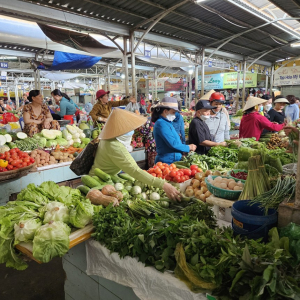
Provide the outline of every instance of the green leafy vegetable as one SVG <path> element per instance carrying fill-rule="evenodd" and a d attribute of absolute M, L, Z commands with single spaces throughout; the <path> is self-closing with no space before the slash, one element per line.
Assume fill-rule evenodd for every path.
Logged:
<path fill-rule="evenodd" d="M 90 201 L 88 200 L 84 200 L 80 201 L 77 201 L 77 203 L 75 207 L 70 210 L 70 222 L 74 227 L 81 228 L 85 227 L 88 224 L 92 222 L 92 218 L 94 213 L 94 208 Z"/>

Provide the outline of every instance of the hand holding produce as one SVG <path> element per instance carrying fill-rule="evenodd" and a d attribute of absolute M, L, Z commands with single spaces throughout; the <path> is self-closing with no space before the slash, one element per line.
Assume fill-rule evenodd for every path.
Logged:
<path fill-rule="evenodd" d="M 181 199 L 181 195 L 179 191 L 173 186 L 170 184 L 166 182 L 163 186 L 163 190 L 164 190 L 168 198 L 174 201 L 179 201 L 180 203 Z"/>

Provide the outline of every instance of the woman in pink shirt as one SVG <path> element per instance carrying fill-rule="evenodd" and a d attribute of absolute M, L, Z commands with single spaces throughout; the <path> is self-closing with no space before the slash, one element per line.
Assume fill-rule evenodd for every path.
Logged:
<path fill-rule="evenodd" d="M 253 97 L 249 97 L 245 106 L 243 109 L 244 114 L 241 120 L 239 131 L 239 138 L 250 138 L 255 137 L 258 141 L 264 128 L 270 131 L 278 131 L 282 130 L 285 124 L 275 124 L 269 121 L 266 117 L 259 114 L 258 110 L 258 106 L 268 101 L 260 98 Z"/>

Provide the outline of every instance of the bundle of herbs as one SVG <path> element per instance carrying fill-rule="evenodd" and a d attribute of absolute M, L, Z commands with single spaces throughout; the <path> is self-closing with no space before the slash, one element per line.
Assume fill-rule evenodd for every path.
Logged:
<path fill-rule="evenodd" d="M 271 188 L 268 176 L 261 158 L 261 156 L 253 156 L 248 159 L 248 176 L 243 190 L 239 198 L 239 200 L 251 200 L 258 195 L 259 195 L 267 191 Z"/>
<path fill-rule="evenodd" d="M 275 187 L 274 187 L 270 190 L 264 193 L 260 194 L 253 198 L 253 199 L 250 203 L 250 205 L 257 203 L 265 210 L 265 214 L 267 215 L 269 209 L 278 209 L 279 205 L 285 200 L 288 202 L 295 197 L 296 180 L 295 177 L 291 176 L 283 176 L 278 178 Z"/>

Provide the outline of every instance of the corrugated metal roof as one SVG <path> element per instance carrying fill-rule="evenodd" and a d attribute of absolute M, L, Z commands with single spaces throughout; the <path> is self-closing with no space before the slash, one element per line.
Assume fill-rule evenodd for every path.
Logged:
<path fill-rule="evenodd" d="M 300 15 L 300 2 L 296 0 L 297 1 L 293 0 L 268 0 L 280 8 L 288 14 L 293 17 L 299 17 Z"/>
<path fill-rule="evenodd" d="M 188 1 L 169 13 L 156 24 L 150 32 L 180 40 L 198 44 L 199 46 L 210 47 L 218 47 L 224 39 L 229 38 L 236 34 L 244 32 L 245 30 L 265 24 L 265 20 L 236 5 L 225 0 L 210 0 L 197 4 L 192 1 Z M 133 29 L 140 25 L 144 21 L 150 19 L 177 4 L 182 2 L 182 0 L 75 0 L 27 0 L 27 2 L 34 3 L 77 14 L 106 21 L 129 25 Z M 221 49 L 247 56 L 252 56 L 279 46 L 283 43 L 288 42 L 295 41 L 295 37 L 287 32 L 273 25 L 267 25 L 258 30 L 252 31 L 234 39 Z M 271 52 L 268 56 L 273 62 L 277 59 L 293 55 L 294 52 L 288 46 L 278 51 Z M 273 3 L 283 6 L 288 10 L 295 8 L 295 1 L 289 0 L 272 0 Z M 142 25 L 139 29 L 146 30 L 151 24 L 151 22 Z M 275 40 L 277 36 L 279 40 Z"/>

